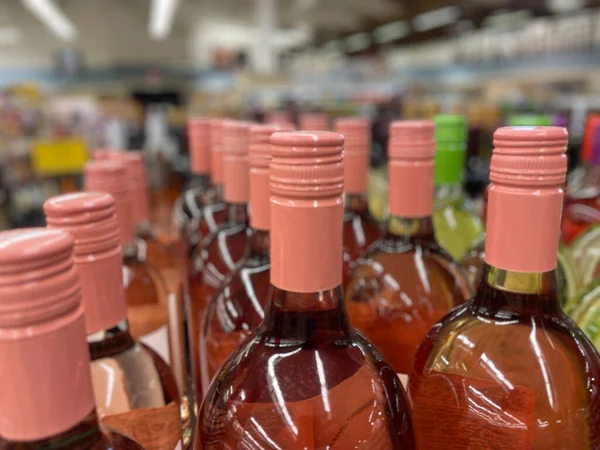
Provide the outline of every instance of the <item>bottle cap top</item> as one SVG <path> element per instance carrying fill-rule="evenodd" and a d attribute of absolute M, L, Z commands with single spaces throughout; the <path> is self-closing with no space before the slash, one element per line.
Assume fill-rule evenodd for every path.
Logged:
<path fill-rule="evenodd" d="M 119 240 L 119 230 L 116 215 L 115 201 L 110 194 L 94 192 L 80 192 L 52 197 L 44 203 L 44 213 L 49 227 L 63 229 L 69 232 L 75 239 L 74 256 L 85 256 L 101 253 L 120 247 Z"/>
<path fill-rule="evenodd" d="M 463 115 L 441 114 L 434 117 L 435 129 L 435 136 L 436 144 L 447 142 L 453 142 L 451 143 L 459 142 L 464 143 L 467 139 L 467 134 L 466 121 Z"/>
<path fill-rule="evenodd" d="M 435 135 L 436 147 L 435 160 L 434 179 L 436 185 L 451 184 L 457 184 L 461 183 L 465 164 L 465 158 L 467 134 L 466 122 L 464 117 L 459 115 L 451 115 L 439 115 L 434 118 L 435 126 Z"/>
<path fill-rule="evenodd" d="M 250 126 L 249 131 L 250 146 L 249 147 L 249 161 L 250 167 L 266 167 L 268 168 L 271 157 L 271 153 L 269 140 L 272 134 L 279 131 L 293 131 L 293 125 L 281 123 L 274 125 L 254 125 Z"/>
<path fill-rule="evenodd" d="M 72 253 L 74 242 L 69 234 L 61 230 L 46 228 L 31 228 L 0 232 L 0 328 L 22 328 L 24 334 L 35 333 L 33 329 L 29 330 L 24 327 L 45 323 L 56 322 L 79 307 L 81 301 L 79 280 L 73 265 Z M 43 331 L 37 328 L 38 333 Z"/>
<path fill-rule="evenodd" d="M 343 135 L 344 137 L 344 149 L 346 153 L 353 152 L 368 152 L 370 145 L 370 123 L 368 119 L 356 117 L 342 117 L 335 120 L 335 131 Z"/>
<path fill-rule="evenodd" d="M 128 243 L 134 240 L 133 230 L 134 212 L 132 206 L 135 187 L 132 181 L 127 175 L 126 167 L 122 158 L 121 160 L 113 159 L 99 161 L 95 161 L 87 163 L 84 170 L 85 177 L 84 182 L 86 191 L 99 192 L 103 192 L 111 194 L 115 201 L 117 210 L 117 219 L 119 223 L 121 241 L 122 245 Z"/>
<path fill-rule="evenodd" d="M 128 180 L 125 163 L 120 157 L 88 162 L 85 166 L 84 171 L 86 190 L 97 190 L 110 193 L 114 196 L 128 192 L 131 186 L 130 180 Z"/>
<path fill-rule="evenodd" d="M 249 143 L 249 129 L 251 124 L 248 122 L 242 121 L 224 120 L 222 126 L 222 151 L 226 154 L 230 154 L 247 155 Z"/>
<path fill-rule="evenodd" d="M 343 136 L 337 133 L 324 131 L 296 131 L 294 132 L 276 132 L 270 137 L 272 159 L 271 164 L 271 189 L 273 193 L 285 197 L 306 198 L 334 197 L 342 194 L 343 190 L 344 174 L 343 158 L 342 154 L 344 141 Z"/>
<path fill-rule="evenodd" d="M 404 121 L 395 121 L 390 124 L 390 138 L 388 148 L 388 152 L 390 159 L 432 159 L 435 152 L 434 129 L 434 122 L 427 120 L 408 120 Z"/>
<path fill-rule="evenodd" d="M 304 113 L 300 115 L 299 121 L 300 129 L 308 131 L 325 131 L 329 130 L 328 120 L 327 116 L 323 113 Z"/>
<path fill-rule="evenodd" d="M 553 124 L 550 117 L 546 115 L 540 114 L 519 114 L 517 115 L 512 115 L 508 117 L 506 122 L 508 126 L 549 126 Z"/>
<path fill-rule="evenodd" d="M 209 120 L 197 118 L 188 119 L 188 133 L 191 168 L 192 173 L 197 174 L 208 173 L 210 166 L 211 138 L 211 123 Z"/>
<path fill-rule="evenodd" d="M 568 140 L 568 133 L 565 128 L 545 126 L 521 126 L 519 127 L 500 127 L 494 134 L 494 148 L 490 168 L 490 178 L 492 182 L 523 186 L 550 185 L 560 185 L 564 183 L 567 169 L 566 148 Z"/>
<path fill-rule="evenodd" d="M 92 159 L 95 160 L 102 160 L 109 159 L 123 152 L 117 149 L 107 148 L 99 148 L 95 150 L 94 150 L 92 154 Z"/>

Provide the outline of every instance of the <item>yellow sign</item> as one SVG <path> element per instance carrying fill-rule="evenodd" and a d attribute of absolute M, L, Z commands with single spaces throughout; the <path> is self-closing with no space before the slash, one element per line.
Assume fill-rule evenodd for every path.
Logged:
<path fill-rule="evenodd" d="M 88 154 L 86 144 L 82 139 L 76 138 L 59 138 L 51 140 L 40 140 L 34 142 L 31 155 L 32 165 L 34 172 L 39 175 L 46 176 L 81 173 L 88 158 Z"/>

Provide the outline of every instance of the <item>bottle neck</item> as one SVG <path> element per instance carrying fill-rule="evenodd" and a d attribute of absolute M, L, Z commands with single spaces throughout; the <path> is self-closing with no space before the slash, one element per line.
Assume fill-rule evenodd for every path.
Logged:
<path fill-rule="evenodd" d="M 5 440 L 0 436 L 0 448 L 4 449 L 25 450 L 43 450 L 52 449 L 59 450 L 88 449 L 107 450 L 111 448 L 106 438 L 100 429 L 95 407 L 86 417 L 74 426 L 67 430 L 59 434 L 47 438 L 31 441 L 19 441 Z"/>
<path fill-rule="evenodd" d="M 91 360 L 93 361 L 101 358 L 112 357 L 125 351 L 133 347 L 135 342 L 130 333 L 127 321 L 125 319 L 115 326 L 89 335 L 87 337 Z"/>
<path fill-rule="evenodd" d="M 430 216 L 419 218 L 409 218 L 392 215 L 389 215 L 386 221 L 382 242 L 383 245 L 396 247 L 397 246 L 401 247 L 419 242 L 422 243 L 436 243 L 432 217 Z"/>
<path fill-rule="evenodd" d="M 362 192 L 360 193 L 346 193 L 344 199 L 344 208 L 345 212 L 351 212 L 359 214 L 364 213 L 368 211 L 368 201 L 366 192 Z"/>
<path fill-rule="evenodd" d="M 290 292 L 271 285 L 269 300 L 264 320 L 259 331 L 264 336 L 279 343 L 287 340 L 296 343 L 313 342 L 337 342 L 350 337 L 350 324 L 343 303 L 343 295 L 341 286 L 319 292 L 307 293 Z"/>
<path fill-rule="evenodd" d="M 435 184 L 435 194 L 434 207 L 437 209 L 447 206 L 447 205 L 459 203 L 462 199 L 463 194 L 462 185 L 459 183 L 453 183 L 449 184 Z"/>
<path fill-rule="evenodd" d="M 556 280 L 555 271 L 537 272 L 526 273 L 506 270 L 486 264 L 483 269 L 483 273 L 474 300 L 474 304 L 480 314 L 499 315 L 498 311 L 502 311 L 504 319 L 510 318 L 506 313 L 530 315 L 548 313 L 560 313 L 560 307 L 556 290 Z"/>
<path fill-rule="evenodd" d="M 251 229 L 250 242 L 249 244 L 250 248 L 250 253 L 249 258 L 269 258 L 270 250 L 270 234 L 269 230 L 265 230 Z"/>
<path fill-rule="evenodd" d="M 248 224 L 249 220 L 248 208 L 246 203 L 227 203 L 227 219 L 228 223 L 233 224 Z"/>

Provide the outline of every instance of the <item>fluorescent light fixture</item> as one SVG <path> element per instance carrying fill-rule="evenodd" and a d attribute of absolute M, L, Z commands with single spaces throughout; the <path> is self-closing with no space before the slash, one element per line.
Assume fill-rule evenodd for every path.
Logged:
<path fill-rule="evenodd" d="M 165 38 L 169 35 L 171 28 L 174 16 L 179 0 L 152 0 L 151 4 L 149 26 L 149 34 L 153 39 L 160 40 Z"/>
<path fill-rule="evenodd" d="M 447 25 L 455 22 L 460 18 L 461 12 L 460 8 L 457 6 L 450 6 L 417 15 L 412 22 L 414 28 L 418 31 L 425 31 Z"/>
<path fill-rule="evenodd" d="M 367 48 L 371 45 L 371 38 L 369 34 L 365 32 L 361 32 L 349 36 L 344 39 L 345 44 L 346 48 L 349 52 L 358 52 Z"/>
<path fill-rule="evenodd" d="M 22 0 L 23 5 L 34 15 L 50 29 L 50 31 L 63 41 L 71 41 L 77 36 L 77 30 L 73 24 L 63 12 L 54 2 L 53 0 Z"/>
<path fill-rule="evenodd" d="M 0 27 L 0 45 L 10 45 L 15 44 L 21 40 L 22 34 L 20 30 L 16 28 L 10 27 Z"/>
<path fill-rule="evenodd" d="M 404 21 L 396 21 L 391 23 L 380 26 L 374 29 L 373 33 L 375 41 L 380 44 L 390 42 L 399 39 L 401 39 L 409 34 L 410 30 L 408 24 Z"/>

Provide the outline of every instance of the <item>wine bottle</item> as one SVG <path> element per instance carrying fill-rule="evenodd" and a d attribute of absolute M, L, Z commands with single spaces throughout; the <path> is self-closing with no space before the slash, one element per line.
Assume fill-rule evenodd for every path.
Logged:
<path fill-rule="evenodd" d="M 200 351 L 202 386 L 206 390 L 218 369 L 225 360 L 260 323 L 264 317 L 264 313 L 270 281 L 270 203 L 269 166 L 270 156 L 269 137 L 275 132 L 287 128 L 273 125 L 252 125 L 250 129 L 249 163 L 250 171 L 249 181 L 250 193 L 250 239 L 248 256 L 242 260 L 241 265 L 229 275 L 214 294 L 207 309 L 200 339 L 201 347 Z"/>
<path fill-rule="evenodd" d="M 564 314 L 557 299 L 555 274 L 567 162 L 565 151 L 568 137 L 566 129 L 557 127 L 503 127 L 495 131 L 488 192 L 485 268 L 474 298 L 451 312 L 433 327 L 417 352 L 415 366 L 408 383 L 418 449 L 447 449 L 482 448 L 491 449 L 524 448 L 549 450 L 568 449 L 588 450 L 600 448 L 600 391 L 594 388 L 600 376 L 600 356 L 580 329 Z"/>
<path fill-rule="evenodd" d="M 65 231 L 40 228 L 33 228 L 0 232 L 0 358 L 4 367 L 0 372 L 0 384 L 2 388 L 2 406 L 0 410 L 0 450 L 40 450 L 44 449 L 79 450 L 144 450 L 141 446 L 121 433 L 99 427 L 90 370 L 90 358 L 85 338 L 86 332 L 79 279 L 73 263 L 73 238 Z"/>
<path fill-rule="evenodd" d="M 75 239 L 73 254 L 75 266 L 79 274 L 91 360 L 92 374 L 97 407 L 101 422 L 130 435 L 147 447 L 165 450 L 180 448 L 182 438 L 179 393 L 173 373 L 160 356 L 131 337 L 126 317 L 127 308 L 122 280 L 123 274 L 121 264 L 122 254 L 114 199 L 107 193 L 86 192 L 56 196 L 45 202 L 44 207 L 48 226 L 69 232 Z"/>
<path fill-rule="evenodd" d="M 189 281 L 190 295 L 188 322 L 190 329 L 190 348 L 192 355 L 196 396 L 199 404 L 203 390 L 201 385 L 199 343 L 201 326 L 206 308 L 215 291 L 223 282 L 228 274 L 235 269 L 241 260 L 247 256 L 249 239 L 247 202 L 249 198 L 248 148 L 249 142 L 249 122 L 227 121 L 223 125 L 223 168 L 226 208 L 226 220 L 204 238 L 192 256 Z"/>
<path fill-rule="evenodd" d="M 370 340 L 403 379 L 410 373 L 417 348 L 431 327 L 453 307 L 465 301 L 470 296 L 470 288 L 460 269 L 451 258 L 437 243 L 433 229 L 432 216 L 434 199 L 433 160 L 435 148 L 434 137 L 434 124 L 430 121 L 396 121 L 390 125 L 389 160 L 389 214 L 384 235 L 369 252 L 355 271 L 346 291 L 346 307 L 352 324 Z"/>
<path fill-rule="evenodd" d="M 412 449 L 414 445 L 410 417 L 403 389 L 394 372 L 365 339 L 350 327 L 344 308 L 342 291 L 343 151 L 343 137 L 333 132 L 277 132 L 270 137 L 272 159 L 270 164 L 271 204 L 271 285 L 267 309 L 262 323 L 225 362 L 213 380 L 200 410 L 195 437 L 195 449 L 227 449 L 245 445 L 255 448 L 341 448 Z"/>

